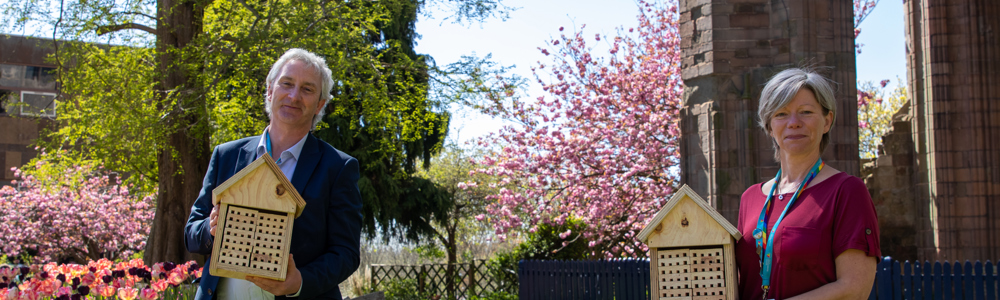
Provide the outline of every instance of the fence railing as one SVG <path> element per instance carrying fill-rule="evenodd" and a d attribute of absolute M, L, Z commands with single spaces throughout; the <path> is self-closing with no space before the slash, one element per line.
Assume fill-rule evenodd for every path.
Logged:
<path fill-rule="evenodd" d="M 471 295 L 482 296 L 487 293 L 505 289 L 504 284 L 493 278 L 489 273 L 484 260 L 474 260 L 468 263 L 462 263 L 452 264 L 452 275 L 449 276 L 448 270 L 449 264 L 397 265 L 370 265 L 371 287 L 377 287 L 389 281 L 398 280 L 413 280 L 416 284 L 417 292 L 424 294 L 447 296 L 443 299 L 463 299 Z"/>
<path fill-rule="evenodd" d="M 534 261 L 524 260 L 519 263 L 518 274 L 520 300 L 545 299 L 605 299 L 609 300 L 642 299 L 648 299 L 650 269 L 648 259 L 617 259 L 613 260 L 585 261 Z"/>
<path fill-rule="evenodd" d="M 520 300 L 549 299 L 614 299 L 618 300 L 637 299 L 649 300 L 649 261 L 645 258 L 603 261 L 520 261 L 518 274 L 520 286 Z M 946 262 L 901 263 L 885 256 L 878 264 L 876 278 L 869 300 L 973 300 L 996 299 L 1000 296 L 1000 276 L 998 272 L 1000 267 L 989 261 L 985 263 L 979 262 L 952 263 Z"/>
<path fill-rule="evenodd" d="M 958 262 L 951 263 L 947 262 L 905 262 L 901 263 L 886 256 L 879 264 L 875 284 L 869 299 L 874 300 L 890 299 L 894 300 L 911 299 L 918 300 L 929 299 L 968 300 L 997 299 L 999 294 L 997 289 L 1000 285 L 998 283 L 997 266 L 988 260 L 985 264 L 979 261 L 962 263 Z"/>

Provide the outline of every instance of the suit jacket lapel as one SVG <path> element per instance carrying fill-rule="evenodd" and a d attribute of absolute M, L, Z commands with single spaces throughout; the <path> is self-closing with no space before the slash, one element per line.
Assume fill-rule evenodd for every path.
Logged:
<path fill-rule="evenodd" d="M 256 152 L 256 148 L 259 142 L 260 136 L 256 136 L 255 138 L 249 139 L 245 145 L 240 149 L 239 154 L 238 160 L 233 174 L 240 171 L 251 163 L 257 158 Z"/>
<path fill-rule="evenodd" d="M 322 157 L 322 153 L 320 150 L 319 140 L 311 134 L 307 134 L 307 138 L 295 167 L 292 183 L 301 196 L 305 197 L 304 190 L 312 174 Z"/>

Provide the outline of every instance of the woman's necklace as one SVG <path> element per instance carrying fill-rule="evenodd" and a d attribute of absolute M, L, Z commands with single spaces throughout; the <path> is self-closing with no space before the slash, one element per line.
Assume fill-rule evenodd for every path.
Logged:
<path fill-rule="evenodd" d="M 753 233 L 756 243 L 757 253 L 759 257 L 761 266 L 760 275 L 762 279 L 763 298 L 766 300 L 768 291 L 770 288 L 770 279 L 772 270 L 773 254 L 773 242 L 776 231 L 780 223 L 786 215 L 791 207 L 811 180 L 815 178 L 825 165 L 822 161 L 822 159 L 818 159 L 808 175 L 800 184 L 797 190 L 789 201 L 781 214 L 768 234 L 767 229 L 767 219 L 774 195 L 780 180 L 781 171 L 780 168 L 776 176 L 770 192 L 767 196 L 765 204 L 758 219 L 757 225 Z"/>

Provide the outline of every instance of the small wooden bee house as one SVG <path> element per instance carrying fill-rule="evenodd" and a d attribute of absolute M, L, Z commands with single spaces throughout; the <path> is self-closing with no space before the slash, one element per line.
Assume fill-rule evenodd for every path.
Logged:
<path fill-rule="evenodd" d="M 285 280 L 294 219 L 301 214 L 305 206 L 305 202 L 269 155 L 265 154 L 213 190 L 213 203 L 220 206 L 218 221 L 210 265 L 210 275 L 242 279 L 249 275 L 268 278 L 281 281 Z"/>
<path fill-rule="evenodd" d="M 741 237 L 740 232 L 704 200 L 684 184 L 668 201 L 639 234 L 638 238 L 646 243 L 649 248 L 652 299 L 729 300 L 738 300 L 735 260 L 735 244 Z"/>

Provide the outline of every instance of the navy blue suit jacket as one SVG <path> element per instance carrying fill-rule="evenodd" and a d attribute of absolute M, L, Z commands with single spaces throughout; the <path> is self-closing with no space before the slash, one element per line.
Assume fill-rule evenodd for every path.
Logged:
<path fill-rule="evenodd" d="M 357 160 L 309 134 L 306 140 L 294 171 L 291 182 L 307 204 L 304 211 L 294 222 L 290 251 L 302 276 L 302 289 L 299 297 L 303 299 L 342 299 L 338 284 L 347 279 L 359 266 L 360 256 L 361 197 L 357 184 L 360 174 Z M 230 142 L 217 146 L 213 152 L 200 194 L 194 204 L 185 227 L 185 244 L 189 252 L 210 255 L 214 240 L 209 233 L 209 216 L 212 209 L 212 190 L 254 161 L 260 135 Z M 210 262 L 206 262 L 196 299 L 214 299 L 219 278 L 211 275 L 209 269 Z"/>

